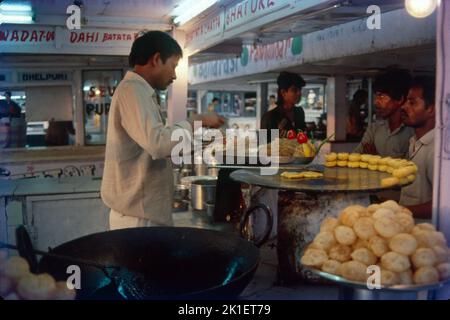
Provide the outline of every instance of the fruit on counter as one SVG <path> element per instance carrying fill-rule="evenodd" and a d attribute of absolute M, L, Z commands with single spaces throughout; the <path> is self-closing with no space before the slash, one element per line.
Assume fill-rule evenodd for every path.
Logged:
<path fill-rule="evenodd" d="M 299 144 L 303 144 L 307 142 L 308 142 L 308 138 L 306 134 L 302 132 L 299 132 L 297 135 L 297 141 Z"/>
<path fill-rule="evenodd" d="M 0 297 L 6 300 L 74 300 L 77 292 L 68 288 L 66 282 L 56 282 L 52 276 L 46 273 L 37 275 L 30 272 L 28 262 L 21 257 L 15 256 L 8 258 L 4 251 L 0 251 Z"/>
<path fill-rule="evenodd" d="M 289 130 L 287 134 L 287 138 L 290 140 L 296 139 L 297 136 L 295 131 L 293 130 Z"/>
<path fill-rule="evenodd" d="M 308 267 L 315 268 L 331 274 L 341 276 L 349 280 L 365 283 L 368 276 L 367 267 L 371 265 L 377 265 L 381 271 L 381 284 L 385 286 L 400 285 L 420 285 L 436 283 L 450 278 L 450 253 L 445 236 L 429 223 L 422 223 L 415 225 L 411 212 L 394 201 L 390 200 L 379 204 L 373 204 L 366 208 L 358 205 L 349 206 L 339 213 L 338 218 L 328 217 L 322 221 L 319 232 L 300 258 L 300 263 Z"/>

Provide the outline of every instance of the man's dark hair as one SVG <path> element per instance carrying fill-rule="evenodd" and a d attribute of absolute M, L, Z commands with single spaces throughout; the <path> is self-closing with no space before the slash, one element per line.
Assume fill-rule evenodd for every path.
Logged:
<path fill-rule="evenodd" d="M 303 88 L 306 84 L 303 78 L 299 75 L 294 73 L 284 71 L 279 74 L 277 81 L 278 89 L 280 90 L 282 89 L 287 90 L 292 86 L 294 86 L 298 88 Z"/>
<path fill-rule="evenodd" d="M 6 97 L 7 96 L 11 97 L 12 95 L 11 91 L 5 91 L 4 96 Z"/>
<path fill-rule="evenodd" d="M 426 107 L 430 106 L 430 105 L 434 106 L 435 104 L 435 99 L 436 81 L 434 77 L 430 76 L 418 76 L 413 79 L 411 84 L 411 88 L 421 88 L 423 91 L 423 98 L 425 102 Z"/>
<path fill-rule="evenodd" d="M 212 100 L 212 102 L 219 102 L 219 99 L 216 97 L 215 96 Z"/>
<path fill-rule="evenodd" d="M 143 65 L 147 64 L 148 60 L 155 54 L 159 52 L 160 53 L 162 62 L 165 63 L 169 57 L 173 56 L 177 56 L 182 57 L 182 50 L 178 43 L 171 36 L 164 32 L 160 31 L 149 31 L 136 39 L 133 44 L 131 50 L 129 57 L 129 63 L 130 67 L 134 67 L 136 65 Z"/>
<path fill-rule="evenodd" d="M 275 99 L 276 98 L 275 95 L 274 96 L 273 94 L 268 97 L 271 98 Z"/>
<path fill-rule="evenodd" d="M 401 100 L 406 98 L 411 84 L 412 78 L 409 72 L 405 70 L 398 69 L 394 69 L 386 72 L 378 76 L 375 80 L 373 84 L 373 89 L 374 93 L 379 92 L 386 94 L 395 100 Z"/>

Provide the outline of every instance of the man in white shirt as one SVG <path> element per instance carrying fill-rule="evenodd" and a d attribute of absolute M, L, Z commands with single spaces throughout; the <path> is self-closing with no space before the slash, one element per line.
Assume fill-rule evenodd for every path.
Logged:
<path fill-rule="evenodd" d="M 414 133 L 413 129 L 405 126 L 402 122 L 401 115 L 401 107 L 404 103 L 410 87 L 411 77 L 408 72 L 401 70 L 392 70 L 377 77 L 373 84 L 373 90 L 375 93 L 375 103 L 377 114 L 381 116 L 382 120 L 372 123 L 367 129 L 360 144 L 355 148 L 354 152 L 361 153 L 377 154 L 383 157 L 405 158 L 408 152 L 409 140 Z"/>
<path fill-rule="evenodd" d="M 182 49 L 174 39 L 164 32 L 150 31 L 135 40 L 129 58 L 130 65 L 134 70 L 128 72 L 115 91 L 109 113 L 104 172 L 101 189 L 102 200 L 110 209 L 110 229 L 157 225 L 172 225 L 173 170 L 170 157 L 172 149 L 179 141 L 171 141 L 172 131 L 183 128 L 186 135 L 191 135 L 193 121 L 201 121 L 204 126 L 218 128 L 224 123 L 223 119 L 216 114 L 197 115 L 189 121 L 182 121 L 171 126 L 166 125 L 160 106 L 157 101 L 157 94 L 155 90 L 165 90 L 176 78 L 175 70 L 182 55 Z"/>
<path fill-rule="evenodd" d="M 410 139 L 409 154 L 409 159 L 413 161 L 417 166 L 418 170 L 415 181 L 410 185 L 402 188 L 400 203 L 409 208 L 417 219 L 431 219 L 432 209 L 432 198 L 434 159 L 434 139 L 435 117 L 435 78 L 431 77 L 417 77 L 413 82 L 407 98 L 406 102 L 402 107 L 402 119 L 405 124 L 414 128 L 416 134 Z"/>

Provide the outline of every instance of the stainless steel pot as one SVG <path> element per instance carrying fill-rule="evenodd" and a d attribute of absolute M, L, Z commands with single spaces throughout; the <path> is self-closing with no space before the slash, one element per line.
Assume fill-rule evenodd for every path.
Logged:
<path fill-rule="evenodd" d="M 205 202 L 214 203 L 215 201 L 215 197 L 217 181 L 208 179 L 210 180 L 196 180 L 192 181 L 191 188 L 191 205 L 194 210 L 206 210 Z"/>
<path fill-rule="evenodd" d="M 176 185 L 174 193 L 174 199 L 179 200 L 188 200 L 189 198 L 189 187 L 185 185 L 179 184 L 177 185 Z"/>

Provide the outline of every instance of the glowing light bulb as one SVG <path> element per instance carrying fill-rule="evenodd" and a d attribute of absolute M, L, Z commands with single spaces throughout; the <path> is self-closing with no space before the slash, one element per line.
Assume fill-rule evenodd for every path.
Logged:
<path fill-rule="evenodd" d="M 432 14 L 433 12 L 436 8 L 437 4 L 437 0 L 405 0 L 405 7 L 408 13 L 412 16 L 418 18 L 424 18 Z"/>

